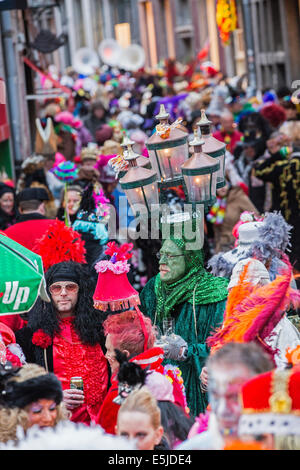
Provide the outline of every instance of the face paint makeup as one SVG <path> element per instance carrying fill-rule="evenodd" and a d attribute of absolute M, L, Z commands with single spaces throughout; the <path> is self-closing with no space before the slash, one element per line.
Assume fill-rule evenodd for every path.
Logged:
<path fill-rule="evenodd" d="M 186 268 L 184 255 L 182 251 L 174 242 L 170 240 L 166 240 L 163 244 L 159 254 L 159 269 L 160 273 L 161 281 L 167 283 L 171 283 L 175 282 L 181 278 L 185 273 Z"/>
<path fill-rule="evenodd" d="M 243 384 L 252 377 L 253 373 L 246 367 L 241 364 L 235 364 L 231 366 L 224 364 L 212 365 L 209 373 L 208 388 L 209 400 L 212 410 L 216 416 L 220 433 L 224 436 L 236 436 L 241 409 L 239 398 L 240 391 Z"/>
<path fill-rule="evenodd" d="M 48 427 L 52 427 L 55 425 L 57 417 L 57 404 L 53 400 L 45 399 L 41 399 L 33 403 L 29 406 L 28 413 L 30 427 L 37 424 L 40 428 Z"/>

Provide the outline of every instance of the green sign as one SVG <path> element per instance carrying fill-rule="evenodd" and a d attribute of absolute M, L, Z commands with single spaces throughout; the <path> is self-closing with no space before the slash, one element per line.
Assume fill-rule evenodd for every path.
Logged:
<path fill-rule="evenodd" d="M 33 307 L 39 295 L 43 300 L 50 301 L 46 289 L 42 260 L 40 256 L 34 253 L 0 232 L 0 315 L 15 314 L 25 313 Z"/>

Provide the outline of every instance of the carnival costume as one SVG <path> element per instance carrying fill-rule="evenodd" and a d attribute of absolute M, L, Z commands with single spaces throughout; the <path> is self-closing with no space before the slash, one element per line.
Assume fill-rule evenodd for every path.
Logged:
<path fill-rule="evenodd" d="M 268 273 L 263 264 L 254 259 L 242 260 L 236 266 L 240 273 L 230 285 L 231 290 L 228 296 L 223 325 L 211 336 L 207 338 L 207 343 L 211 349 L 211 354 L 229 342 L 257 342 L 271 357 L 277 367 L 283 368 L 287 366 L 285 358 L 286 348 L 300 346 L 300 337 L 299 333 L 286 316 L 286 311 L 292 306 L 297 309 L 300 304 L 300 291 L 291 288 L 292 268 L 288 258 L 284 256 L 286 267 L 281 269 L 279 274 L 274 281 L 266 283 Z M 258 270 L 257 265 L 261 265 L 261 270 Z"/>
<path fill-rule="evenodd" d="M 130 266 L 128 262 L 132 255 L 130 252 L 133 248 L 133 244 L 124 244 L 120 246 L 114 242 L 108 242 L 105 254 L 109 256 L 108 260 L 99 261 L 95 266 L 98 276 L 96 288 L 93 296 L 95 309 L 119 316 L 120 313 L 130 313 L 132 323 L 138 318 L 138 323 L 143 339 L 143 352 L 130 358 L 130 363 L 134 363 L 144 369 L 148 369 L 165 375 L 172 384 L 175 402 L 182 407 L 184 411 L 188 413 L 184 386 L 180 371 L 177 368 L 170 365 L 162 366 L 164 355 L 164 350 L 159 347 L 149 347 L 149 333 L 145 325 L 144 316 L 139 309 L 140 300 L 138 292 L 132 287 L 128 279 L 127 274 L 130 270 Z M 102 426 L 106 432 L 114 434 L 119 406 L 120 405 L 114 401 L 118 394 L 119 387 L 117 373 L 111 376 L 111 386 L 98 415 L 96 422 Z M 123 319 L 125 328 L 129 318 Z"/>
<path fill-rule="evenodd" d="M 171 382 L 174 398 L 174 402 L 184 410 L 186 409 L 186 404 L 183 386 L 180 383 L 180 377 L 177 377 L 175 367 L 173 371 L 170 367 L 165 368 L 162 364 L 164 356 L 164 351 L 159 347 L 153 347 L 136 356 L 132 357 L 129 361 L 130 363 L 134 363 L 141 367 L 143 370 L 154 371 L 164 375 Z M 112 375 L 111 380 L 111 386 L 105 398 L 95 423 L 100 425 L 107 433 L 115 434 L 115 427 L 117 420 L 117 415 L 121 404 L 115 401 L 119 394 L 119 388 L 118 373 Z"/>
<path fill-rule="evenodd" d="M 296 435 L 299 436 L 300 432 L 300 418 L 299 414 L 300 406 L 300 396 L 299 392 L 300 382 L 300 370 L 298 366 L 284 370 L 275 369 L 275 370 L 261 374 L 253 378 L 243 385 L 241 392 L 242 412 L 239 424 L 239 435 L 259 435 L 270 434 L 278 436 Z"/>
<path fill-rule="evenodd" d="M 280 212 L 271 212 L 267 213 L 263 216 L 258 216 L 247 211 L 241 214 L 240 219 L 233 229 L 232 233 L 236 240 L 235 246 L 232 250 L 225 252 L 221 252 L 213 256 L 208 262 L 208 266 L 211 270 L 212 274 L 216 276 L 223 276 L 230 279 L 233 269 L 237 262 L 250 257 L 254 257 L 265 265 L 267 265 L 271 280 L 274 280 L 279 271 L 279 267 L 283 266 L 282 257 L 282 252 L 284 252 L 290 247 L 290 233 L 292 228 L 284 219 Z"/>
<path fill-rule="evenodd" d="M 74 316 L 60 319 L 54 310 L 52 303 L 47 304 L 39 299 L 34 307 L 29 313 L 28 327 L 23 328 L 16 333 L 17 341 L 23 349 L 27 362 L 36 363 L 44 367 L 49 371 L 54 372 L 61 381 L 63 389 L 70 389 L 70 377 L 79 376 L 83 378 L 84 386 L 84 403 L 75 409 L 72 414 L 71 420 L 75 422 L 83 422 L 88 424 L 95 419 L 105 396 L 107 392 L 108 378 L 108 367 L 102 348 L 104 344 L 102 329 L 102 322 L 103 318 L 99 312 L 93 308 L 92 297 L 89 295 L 93 287 L 87 266 L 73 261 L 68 261 L 55 264 L 49 268 L 45 276 L 48 290 L 51 284 L 61 281 L 76 282 L 79 286 L 79 294 Z"/>
<path fill-rule="evenodd" d="M 186 346 L 186 357 L 180 357 L 169 350 L 166 355 L 166 359 L 178 367 L 181 371 L 186 390 L 187 403 L 194 417 L 205 410 L 208 404 L 206 394 L 201 391 L 199 378 L 202 368 L 209 353 L 205 340 L 210 334 L 213 328 L 222 323 L 227 295 L 227 279 L 217 278 L 205 271 L 203 264 L 203 253 L 201 249 L 187 251 L 185 239 L 176 239 L 171 235 L 170 239 L 182 250 L 185 262 L 185 274 L 178 280 L 170 284 L 164 283 L 159 274 L 150 279 L 140 294 L 141 302 L 141 310 L 152 319 L 152 322 L 162 328 L 163 319 L 169 317 L 175 318 L 175 335 L 183 340 L 178 344 L 179 348 Z"/>

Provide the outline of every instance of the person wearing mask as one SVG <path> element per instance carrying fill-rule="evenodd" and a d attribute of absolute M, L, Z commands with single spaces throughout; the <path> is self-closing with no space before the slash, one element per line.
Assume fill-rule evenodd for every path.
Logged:
<path fill-rule="evenodd" d="M 236 438 L 238 434 L 238 424 L 242 409 L 239 399 L 239 395 L 243 384 L 253 377 L 259 374 L 273 369 L 274 366 L 268 355 L 263 351 L 261 347 L 253 343 L 234 343 L 232 342 L 225 345 L 213 354 L 209 356 L 206 363 L 205 374 L 209 397 L 210 411 L 206 411 L 206 422 L 205 426 L 200 427 L 200 418 L 190 432 L 190 437 L 184 442 L 178 446 L 176 450 L 222 450 L 227 442 Z M 204 419 L 201 416 L 203 424 Z M 204 383 L 204 376 L 202 380 Z"/>
<path fill-rule="evenodd" d="M 62 221 L 66 220 L 66 216 L 71 224 L 76 220 L 77 213 L 78 213 L 81 201 L 83 190 L 81 186 L 72 183 L 67 186 L 63 192 L 61 199 L 61 203 L 57 213 L 57 218 Z"/>

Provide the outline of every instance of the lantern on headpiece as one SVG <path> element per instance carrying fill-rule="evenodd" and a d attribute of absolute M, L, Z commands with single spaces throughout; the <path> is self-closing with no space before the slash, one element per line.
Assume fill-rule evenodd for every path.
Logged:
<path fill-rule="evenodd" d="M 191 203 L 197 203 L 202 204 L 206 207 L 213 204 L 216 199 L 216 193 L 217 173 L 220 167 L 220 162 L 216 159 L 208 155 L 203 152 L 204 141 L 197 133 L 197 129 L 194 132 L 194 139 L 190 142 L 190 146 L 194 148 L 194 153 L 181 167 L 182 172 L 186 188 L 188 200 Z"/>
<path fill-rule="evenodd" d="M 201 111 L 201 119 L 197 123 L 197 125 L 200 129 L 201 135 L 204 142 L 202 147 L 202 151 L 206 154 L 218 161 L 220 165 L 217 175 L 217 179 L 216 184 L 217 189 L 224 187 L 226 185 L 225 174 L 225 160 L 226 144 L 218 140 L 212 136 L 211 131 L 211 126 L 212 122 L 207 119 L 204 108 Z"/>
<path fill-rule="evenodd" d="M 119 180 L 120 184 L 126 195 L 129 203 L 134 214 L 140 213 L 141 206 L 144 206 L 148 215 L 151 213 L 152 206 L 158 206 L 158 198 L 157 175 L 153 170 L 138 166 L 137 159 L 138 155 L 133 152 L 131 154 L 127 154 L 124 159 L 128 164 L 128 168 L 124 176 Z"/>
<path fill-rule="evenodd" d="M 135 156 L 136 157 L 137 165 L 144 168 L 151 169 L 151 163 L 149 158 L 145 157 L 134 152 L 133 148 L 132 148 L 135 143 L 136 142 L 132 141 L 124 132 L 123 142 L 122 140 L 121 146 L 123 150 L 123 154 L 125 159 L 127 156 L 131 157 Z"/>
<path fill-rule="evenodd" d="M 166 111 L 164 105 L 161 105 L 159 114 L 155 116 L 159 121 L 154 134 L 145 142 L 149 155 L 152 168 L 157 173 L 159 182 L 169 185 L 179 184 L 182 182 L 181 165 L 188 159 L 188 146 L 187 144 L 188 134 L 179 129 L 179 120 L 170 125 L 168 121 L 169 115 Z"/>

